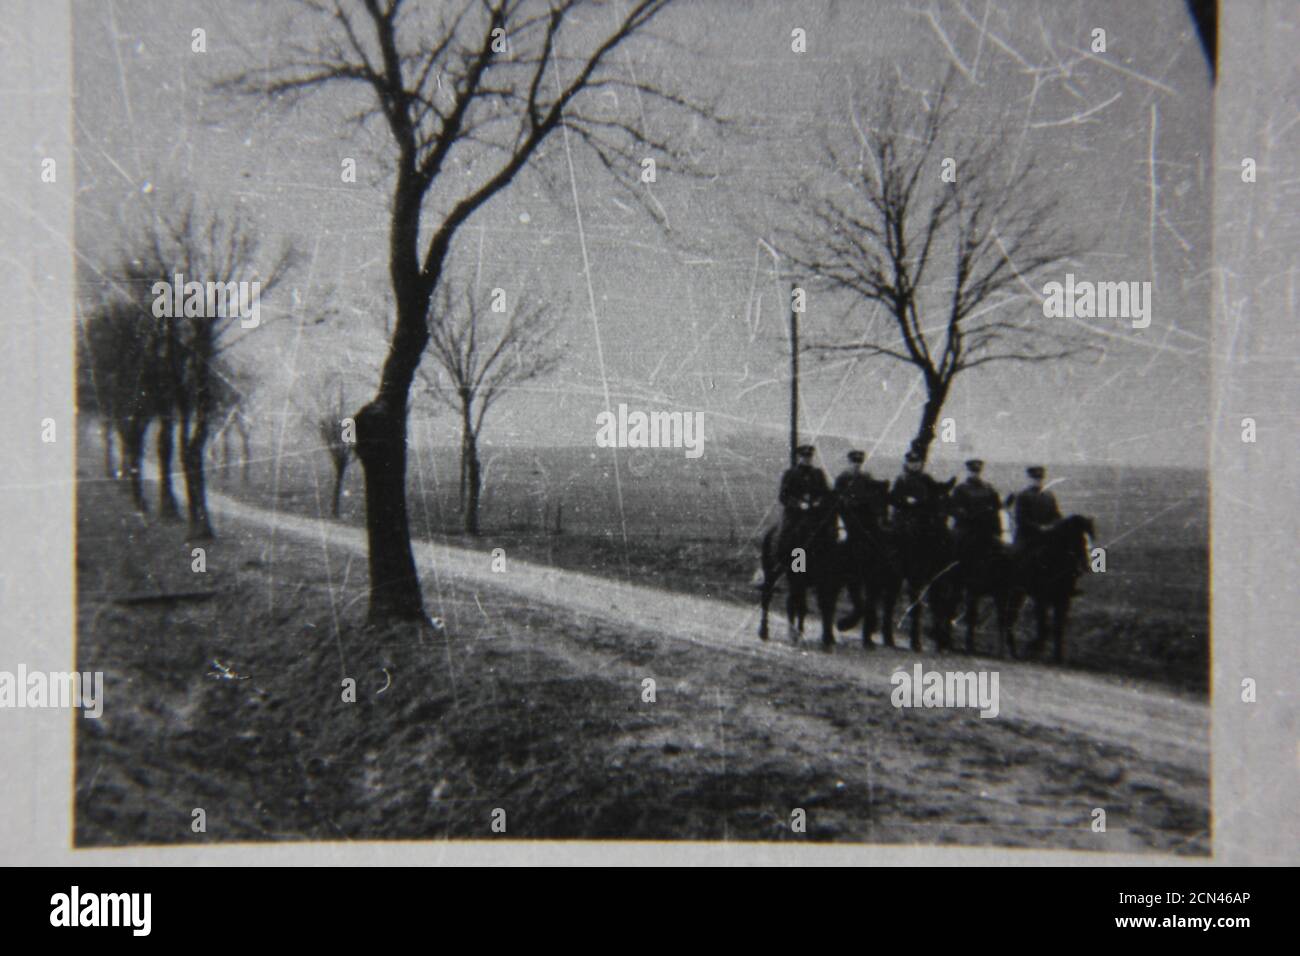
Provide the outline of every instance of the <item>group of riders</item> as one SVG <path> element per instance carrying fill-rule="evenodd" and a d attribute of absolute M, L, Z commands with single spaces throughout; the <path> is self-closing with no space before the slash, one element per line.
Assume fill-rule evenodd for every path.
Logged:
<path fill-rule="evenodd" d="M 940 531 L 951 517 L 959 553 L 993 546 L 1001 538 L 1003 501 L 997 490 L 982 477 L 984 462 L 978 458 L 965 461 L 968 477 L 960 484 L 940 482 L 924 471 L 924 457 L 913 449 L 905 455 L 903 472 L 892 482 L 874 479 L 864 468 L 866 452 L 854 449 L 847 454 L 849 465 L 830 487 L 825 471 L 814 465 L 815 446 L 803 444 L 797 448 L 795 464 L 782 475 L 779 497 L 786 523 L 801 519 L 811 512 L 842 520 L 846 534 L 867 533 L 890 524 L 902 531 L 922 536 Z M 1036 465 L 1025 469 L 1031 484 L 1006 498 L 1005 507 L 1014 510 L 1015 547 L 1022 549 L 1063 518 L 1054 494 L 1045 488 L 1046 468 Z"/>
<path fill-rule="evenodd" d="M 844 630 L 863 619 L 863 642 L 869 645 L 878 603 L 882 605 L 885 643 L 892 644 L 892 611 L 905 585 L 911 598 L 913 648 L 920 649 L 920 605 L 925 601 L 934 617 L 938 642 L 946 647 L 952 619 L 963 596 L 967 602 L 967 648 L 973 647 L 977 605 L 981 597 L 993 597 L 1004 644 L 1015 654 L 1011 632 L 1017 607 L 1026 596 L 1033 600 L 1038 617 L 1040 642 L 1046 638 L 1048 610 L 1054 615 L 1058 659 L 1065 616 L 1093 529 L 1091 519 L 1078 515 L 1064 520 L 1055 495 L 1045 487 L 1047 469 L 1039 464 L 1026 468 L 1029 485 L 1004 499 L 983 477 L 984 461 L 966 460 L 966 480 L 941 482 L 926 473 L 924 456 L 914 448 L 906 454 L 902 473 L 891 483 L 865 471 L 866 453 L 858 449 L 848 452 L 848 466 L 831 486 L 825 472 L 814 464 L 815 447 L 802 444 L 780 483 L 781 522 L 764 536 L 760 636 L 767 637 L 767 608 L 775 583 L 784 576 L 790 581 L 787 611 L 792 627 L 802 631 L 807 589 L 815 590 L 822 605 L 823 642 L 833 643 L 829 622 L 839 590 L 847 589 L 855 613 L 838 625 Z M 1004 544 L 1003 519 L 1004 507 L 1014 520 L 1014 540 Z"/>

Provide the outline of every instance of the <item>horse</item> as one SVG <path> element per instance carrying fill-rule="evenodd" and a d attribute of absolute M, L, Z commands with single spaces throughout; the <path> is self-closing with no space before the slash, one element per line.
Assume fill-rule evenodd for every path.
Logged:
<path fill-rule="evenodd" d="M 921 618 L 923 605 L 928 605 L 933 620 L 932 635 L 940 650 L 947 650 L 951 643 L 951 621 L 961 594 L 955 541 L 946 524 L 947 498 L 955 483 L 955 478 L 937 485 L 942 490 L 924 512 L 905 517 L 897 515 L 892 537 L 897 558 L 897 576 L 900 586 L 906 583 L 910 605 L 907 612 L 911 615 L 911 646 L 913 651 L 921 652 Z M 891 613 L 893 602 L 886 597 L 886 605 Z"/>
<path fill-rule="evenodd" d="M 837 629 L 848 631 L 861 619 L 863 647 L 867 649 L 873 648 L 872 638 L 876 625 L 877 607 L 880 607 L 882 636 L 885 646 L 894 647 L 894 626 L 893 613 L 902 585 L 899 556 L 894 533 L 886 521 L 888 482 L 875 482 L 877 494 L 863 507 L 842 510 L 841 516 L 846 532 L 846 539 L 842 547 L 843 566 L 839 582 L 849 592 L 854 611 L 837 621 Z"/>
<path fill-rule="evenodd" d="M 787 580 L 787 616 L 791 637 L 796 644 L 800 641 L 807 612 L 807 591 L 811 588 L 816 592 L 822 623 L 822 645 L 828 649 L 834 644 L 833 624 L 835 605 L 842 582 L 843 553 L 836 539 L 835 512 L 830 507 L 791 513 L 763 535 L 761 546 L 762 579 L 759 636 L 763 641 L 769 638 L 768 619 L 769 605 L 777 583 L 784 576 Z"/>
<path fill-rule="evenodd" d="M 1053 659 L 1056 664 L 1064 663 L 1064 631 L 1071 599 L 1075 595 L 1077 580 L 1088 565 L 1091 540 L 1097 535 L 1092 517 L 1074 514 L 1058 522 L 1013 551 L 1011 558 L 1008 641 L 1011 655 L 1015 656 L 1014 638 L 1010 632 L 1026 597 L 1033 601 L 1038 634 L 1031 646 L 1037 649 L 1045 644 L 1048 634 L 1048 611 L 1052 614 Z"/>
<path fill-rule="evenodd" d="M 1002 542 L 995 538 L 981 538 L 973 536 L 957 542 L 958 577 L 960 592 L 964 596 L 966 631 L 965 652 L 970 655 L 975 653 L 975 635 L 980 599 L 987 596 L 993 599 L 999 637 L 999 653 L 1006 657 L 1009 649 L 1014 657 L 1014 642 L 1011 634 L 1012 618 L 1011 612 L 1012 596 L 1015 580 L 1015 566 L 1010 552 Z"/>

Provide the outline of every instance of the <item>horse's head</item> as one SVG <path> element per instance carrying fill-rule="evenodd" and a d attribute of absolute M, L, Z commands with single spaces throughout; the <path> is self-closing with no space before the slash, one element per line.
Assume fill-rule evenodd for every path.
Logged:
<path fill-rule="evenodd" d="M 1079 514 L 1072 514 L 1061 522 L 1062 527 L 1066 529 L 1070 537 L 1081 536 L 1090 540 L 1096 536 L 1095 525 L 1092 517 Z"/>
<path fill-rule="evenodd" d="M 1089 516 L 1073 514 L 1061 522 L 1059 526 L 1071 550 L 1077 549 L 1081 561 L 1086 565 L 1090 558 L 1092 543 L 1096 536 L 1094 520 Z"/>

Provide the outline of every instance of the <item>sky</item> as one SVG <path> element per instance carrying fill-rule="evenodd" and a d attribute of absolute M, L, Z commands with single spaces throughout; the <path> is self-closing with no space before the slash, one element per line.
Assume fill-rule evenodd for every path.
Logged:
<path fill-rule="evenodd" d="M 582 148 L 553 137 L 532 169 L 472 218 L 457 236 L 451 273 L 456 281 L 552 307 L 565 357 L 553 374 L 503 398 L 487 420 L 483 440 L 496 445 L 594 444 L 597 413 L 610 406 L 704 412 L 706 440 L 756 434 L 784 443 L 788 421 L 786 306 L 790 278 L 760 243 L 781 225 L 780 198 L 800 179 L 818 180 L 817 143 L 846 132 L 851 103 L 869 109 L 883 77 L 919 92 L 954 70 L 958 125 L 973 137 L 1005 129 L 1018 154 L 1046 167 L 1067 224 L 1088 240 L 1070 270 L 1083 280 L 1152 282 L 1153 312 L 1149 329 L 1102 318 L 1071 329 L 1097 347 L 1090 362 L 990 366 L 959 375 L 944 413 L 955 420 L 957 443 L 936 453 L 1001 461 L 1206 466 L 1209 416 L 1209 185 L 1211 98 L 1209 71 L 1182 1 L 1141 3 L 915 0 L 739 3 L 699 0 L 673 6 L 610 67 L 708 101 L 730 122 L 721 130 L 692 125 L 643 103 L 610 104 L 690 148 L 706 174 L 664 172 L 650 189 L 667 229 L 628 203 Z M 281 3 L 74 2 L 78 253 L 83 283 L 113 259 L 129 223 L 187 195 L 246 214 L 269 245 L 292 240 L 303 261 L 279 294 L 263 303 L 264 324 L 230 355 L 260 383 L 249 409 L 259 430 L 312 410 L 328 375 L 343 374 L 358 405 L 376 384 L 392 302 L 387 290 L 388 149 L 386 129 L 345 123 L 362 100 L 326 93 L 291 109 L 213 91 L 213 80 L 282 54 L 287 35 Z M 801 431 L 810 441 L 833 435 L 895 460 L 914 433 L 924 395 L 914 368 L 877 357 L 803 358 Z M 861 329 L 871 312 L 853 299 L 816 293 L 803 320 L 805 341 L 841 339 Z M 426 398 L 414 410 L 434 443 L 456 445 L 456 419 Z M 357 183 L 341 182 L 342 159 L 357 160 Z M 806 30 L 807 52 L 790 50 L 794 28 Z M 1106 30 L 1106 53 L 1090 52 L 1096 28 Z M 206 53 L 190 49 L 195 27 L 206 31 Z M 315 441 L 305 423 L 292 434 Z M 1028 292 L 1023 309 L 1042 310 Z"/>

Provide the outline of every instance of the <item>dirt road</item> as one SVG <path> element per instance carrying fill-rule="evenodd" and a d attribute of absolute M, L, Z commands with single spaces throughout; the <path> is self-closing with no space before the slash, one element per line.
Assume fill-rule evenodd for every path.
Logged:
<path fill-rule="evenodd" d="M 416 557 L 432 607 L 437 607 L 437 589 L 446 584 L 509 594 L 533 606 L 553 606 L 599 620 L 735 654 L 769 660 L 773 669 L 801 668 L 823 676 L 852 677 L 879 694 L 891 691 L 890 676 L 899 667 L 910 670 L 919 658 L 910 652 L 879 647 L 866 653 L 856 637 L 843 636 L 835 654 L 828 656 L 817 651 L 819 624 L 812 620 L 801 648 L 785 640 L 783 619 L 775 622 L 775 640 L 765 644 L 756 639 L 758 612 L 711 599 L 664 593 L 654 588 L 524 563 L 505 556 L 505 571 L 493 572 L 491 554 L 417 540 Z M 1129 748 L 1146 760 L 1168 764 L 1209 778 L 1209 707 L 1150 685 L 1138 686 L 1096 675 L 1072 673 L 1036 664 L 928 653 L 922 658 L 928 669 L 947 671 L 995 669 L 1000 673 L 1001 718 L 1067 731 L 1098 743 Z M 211 499 L 213 512 L 246 524 L 365 555 L 364 531 L 337 523 L 275 513 L 215 494 Z"/>

